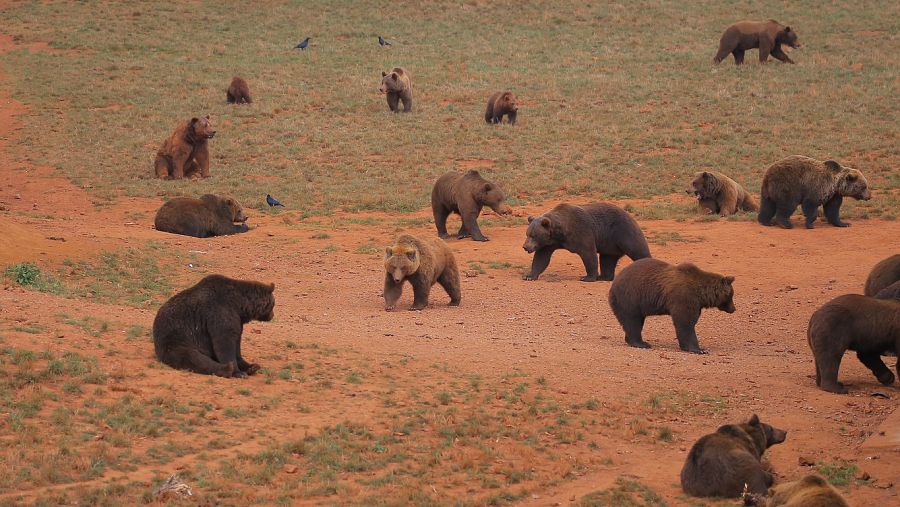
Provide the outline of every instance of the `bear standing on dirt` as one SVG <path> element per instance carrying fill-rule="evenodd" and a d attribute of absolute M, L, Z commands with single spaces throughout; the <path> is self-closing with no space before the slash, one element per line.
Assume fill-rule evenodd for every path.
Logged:
<path fill-rule="evenodd" d="M 392 247 L 387 247 L 384 263 L 386 274 L 384 286 L 385 310 L 392 311 L 401 295 L 403 283 L 409 280 L 414 290 L 414 301 L 409 310 L 420 310 L 427 307 L 430 292 L 433 285 L 438 282 L 446 291 L 450 297 L 450 306 L 459 306 L 461 299 L 461 279 L 453 253 L 443 240 L 436 238 L 418 238 L 408 235 L 401 235 Z"/>
<path fill-rule="evenodd" d="M 651 348 L 642 338 L 642 330 L 646 316 L 661 315 L 671 315 L 680 349 L 692 353 L 705 354 L 706 350 L 700 348 L 695 329 L 703 308 L 717 308 L 728 313 L 736 311 L 733 301 L 733 277 L 703 271 L 690 263 L 684 263 L 674 266 L 658 259 L 642 259 L 623 269 L 611 286 L 608 299 L 613 312 L 626 333 L 625 340 L 628 345 L 640 348 Z"/>
<path fill-rule="evenodd" d="M 175 198 L 165 203 L 158 211 L 155 218 L 155 228 L 159 231 L 201 238 L 242 233 L 249 230 L 245 222 L 248 218 L 241 206 L 236 200 L 230 197 L 222 197 L 211 194 L 205 194 L 198 199 L 186 197 Z"/>
<path fill-rule="evenodd" d="M 681 485 L 686 494 L 697 497 L 717 497 L 734 498 L 742 495 L 746 483 L 749 493 L 765 496 L 774 479 L 772 474 L 764 469 L 761 463 L 762 454 L 771 446 L 785 441 L 787 433 L 764 423 L 754 414 L 747 423 L 723 425 L 714 433 L 703 436 L 692 447 L 681 472 Z"/>
<path fill-rule="evenodd" d="M 623 209 L 609 203 L 598 203 L 579 206 L 563 203 L 540 216 L 528 218 L 527 239 L 523 246 L 526 252 L 535 253 L 530 272 L 523 276 L 523 280 L 537 280 L 547 267 L 554 251 L 561 248 L 580 255 L 587 273 L 580 281 L 591 282 L 601 280 L 609 281 L 614 279 L 616 266 L 622 256 L 627 255 L 634 261 L 651 256 L 648 245 L 638 223 Z M 598 253 L 599 257 L 599 276 L 598 271 Z"/>
<path fill-rule="evenodd" d="M 392 112 L 399 112 L 398 103 L 402 100 L 403 106 L 403 112 L 410 112 L 412 109 L 412 88 L 410 74 L 401 67 L 395 67 L 388 73 L 382 71 L 382 82 L 380 92 L 386 94 L 388 106 Z"/>
<path fill-rule="evenodd" d="M 799 480 L 781 484 L 770 489 L 768 493 L 768 500 L 761 502 L 756 504 L 761 507 L 850 507 L 838 491 L 822 478 L 816 475 L 809 475 Z"/>
<path fill-rule="evenodd" d="M 844 353 L 849 350 L 856 352 L 859 360 L 869 368 L 882 385 L 891 385 L 896 378 L 881 359 L 882 353 L 893 352 L 900 356 L 900 299 L 882 299 L 856 294 L 846 294 L 833 299 L 814 312 L 810 319 L 807 334 L 808 342 L 814 356 L 816 373 L 816 385 L 826 391 L 841 394 L 847 393 L 846 387 L 838 381 L 838 373 Z M 900 360 L 896 368 L 900 376 Z"/>
<path fill-rule="evenodd" d="M 717 214 L 723 217 L 734 214 L 738 211 L 758 211 L 758 207 L 753 197 L 744 190 L 739 184 L 729 177 L 719 172 L 704 171 L 696 173 L 690 188 L 686 191 L 688 195 L 696 196 L 701 210 L 708 214 Z"/>
<path fill-rule="evenodd" d="M 811 229 L 817 217 L 818 207 L 823 206 L 825 215 L 829 223 L 838 227 L 848 227 L 848 224 L 840 220 L 840 209 L 844 196 L 866 201 L 872 197 L 866 179 L 859 170 L 841 166 L 838 162 L 830 160 L 824 162 L 804 156 L 790 156 L 770 166 L 767 170 L 762 181 L 760 210 L 758 216 L 759 223 L 766 226 L 772 225 L 773 216 L 778 225 L 788 229 L 792 228 L 790 218 L 797 206 L 801 206 L 806 219 L 806 228 Z"/>
<path fill-rule="evenodd" d="M 221 275 L 209 275 L 194 286 L 175 295 L 160 308 L 153 323 L 153 336 L 156 355 L 160 361 L 176 369 L 184 369 L 204 374 L 213 374 L 224 377 L 244 377 L 256 373 L 261 366 L 249 363 L 241 355 L 241 341 L 243 325 L 252 320 L 269 321 L 273 318 L 274 300 L 274 285 L 228 278 Z"/>
<path fill-rule="evenodd" d="M 769 54 L 783 62 L 792 64 L 794 63 L 782 49 L 780 45 L 785 44 L 793 48 L 799 48 L 798 35 L 788 26 L 784 26 L 773 20 L 759 22 L 744 20 L 736 23 L 727 28 L 721 37 L 719 50 L 714 58 L 714 63 L 718 64 L 730 53 L 734 55 L 735 65 L 743 64 L 745 50 L 759 48 L 759 60 L 761 64 L 766 64 Z"/>
<path fill-rule="evenodd" d="M 210 122 L 209 115 L 202 117 L 195 117 L 178 125 L 169 138 L 165 140 L 155 158 L 155 173 L 158 178 L 167 179 L 180 179 L 197 175 L 204 178 L 209 177 L 209 159 L 208 140 L 214 137 L 216 133 Z"/>
<path fill-rule="evenodd" d="M 515 125 L 517 117 L 518 101 L 516 95 L 511 92 L 507 91 L 505 92 L 496 92 L 489 98 L 486 109 L 485 116 L 485 121 L 490 124 L 500 124 L 505 114 L 510 125 Z"/>
<path fill-rule="evenodd" d="M 252 100 L 247 82 L 242 77 L 234 76 L 226 93 L 227 102 L 231 104 L 252 103 Z"/>
<path fill-rule="evenodd" d="M 867 278 L 864 289 L 864 295 L 869 296 L 876 296 L 885 288 L 900 280 L 900 254 L 896 254 L 881 261 L 874 266 Z"/>
<path fill-rule="evenodd" d="M 462 224 L 457 234 L 459 240 L 470 236 L 476 241 L 488 241 L 479 228 L 477 220 L 483 206 L 488 206 L 497 213 L 501 215 L 511 213 L 510 208 L 504 204 L 505 196 L 502 190 L 495 184 L 483 178 L 477 170 L 470 170 L 462 174 L 455 171 L 447 172 L 438 179 L 433 188 L 431 199 L 434 219 L 438 234 L 442 238 L 449 237 L 446 227 L 447 218 L 452 213 L 459 214 L 462 220 Z"/>

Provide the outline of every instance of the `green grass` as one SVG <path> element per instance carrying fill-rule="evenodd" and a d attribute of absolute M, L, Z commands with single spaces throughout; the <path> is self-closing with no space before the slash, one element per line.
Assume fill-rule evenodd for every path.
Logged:
<path fill-rule="evenodd" d="M 816 463 L 816 471 L 826 479 L 830 483 L 835 486 L 845 486 L 851 483 L 859 470 L 858 466 L 853 463 L 841 460 L 837 460 L 833 462 L 828 462 L 820 461 Z"/>
<path fill-rule="evenodd" d="M 332 209 L 408 211 L 426 208 L 435 177 L 469 159 L 489 160 L 480 170 L 522 204 L 547 199 L 637 199 L 631 205 L 640 218 L 697 217 L 696 205 L 683 191 L 694 171 L 712 168 L 729 174 L 751 190 L 758 189 L 765 166 L 791 153 L 838 160 L 863 170 L 876 192 L 871 202 L 845 202 L 845 216 L 897 218 L 900 184 L 895 70 L 900 60 L 891 36 L 900 30 L 900 9 L 896 2 L 876 1 L 863 8 L 849 2 L 758 2 L 735 11 L 734 4 L 709 0 L 687 4 L 641 0 L 625 5 L 576 2 L 480 2 L 420 4 L 320 0 L 311 2 L 263 2 L 249 10 L 242 2 L 159 3 L 105 3 L 100 21 L 95 2 L 28 2 L 0 10 L 4 31 L 23 44 L 39 41 L 70 52 L 10 51 L 0 56 L 16 98 L 30 105 L 17 146 L 23 161 L 57 167 L 103 205 L 119 196 L 195 195 L 211 191 L 232 193 L 248 207 L 262 207 L 261 196 L 269 192 L 306 216 L 328 214 Z M 792 55 L 799 65 L 711 65 L 721 30 L 738 19 L 774 17 L 796 28 L 805 48 Z M 213 178 L 200 182 L 165 182 L 149 179 L 154 152 L 179 120 L 211 112 L 219 134 L 211 142 Z M 378 92 L 381 71 L 395 65 L 407 67 L 414 81 L 415 112 L 392 116 Z M 517 127 L 488 127 L 481 118 L 486 97 L 500 88 L 515 90 L 523 104 Z M 234 74 L 246 77 L 257 100 L 251 106 L 227 106 L 223 92 Z M 291 49 L 304 33 L 313 36 L 310 50 Z M 374 42 L 379 33 L 396 43 L 389 51 Z M 484 26 L 487 20 L 507 20 L 499 30 Z M 276 177 L 262 183 L 255 176 Z M 662 195 L 660 202 L 641 201 Z"/>
<path fill-rule="evenodd" d="M 648 487 L 634 480 L 623 477 L 618 477 L 614 486 L 605 490 L 591 493 L 582 497 L 577 504 L 581 507 L 664 507 L 668 505 L 658 494 Z"/>

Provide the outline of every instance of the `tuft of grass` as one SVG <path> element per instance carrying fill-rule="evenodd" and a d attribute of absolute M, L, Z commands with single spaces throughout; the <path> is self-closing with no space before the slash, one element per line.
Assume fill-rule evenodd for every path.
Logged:
<path fill-rule="evenodd" d="M 845 486 L 851 483 L 858 471 L 858 466 L 851 462 L 841 460 L 837 460 L 833 462 L 820 461 L 816 463 L 816 470 L 821 475 L 830 483 L 835 486 Z"/>
<path fill-rule="evenodd" d="M 606 490 L 590 493 L 582 497 L 577 504 L 581 507 L 664 507 L 668 505 L 657 493 L 647 486 L 642 484 L 635 480 L 624 477 L 618 477 L 614 486 Z"/>

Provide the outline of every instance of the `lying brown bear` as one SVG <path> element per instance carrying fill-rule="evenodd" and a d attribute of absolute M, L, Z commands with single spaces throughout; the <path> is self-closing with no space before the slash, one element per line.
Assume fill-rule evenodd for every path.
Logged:
<path fill-rule="evenodd" d="M 412 109 L 412 89 L 411 78 L 408 72 L 401 67 L 394 67 L 390 73 L 382 72 L 382 82 L 380 92 L 386 95 L 388 105 L 392 112 L 399 112 L 398 104 L 401 100 L 403 104 L 403 112 L 410 112 Z"/>
<path fill-rule="evenodd" d="M 514 93 L 507 91 L 505 92 L 496 92 L 489 98 L 486 109 L 485 116 L 485 122 L 492 124 L 498 124 L 502 123 L 503 116 L 506 115 L 509 125 L 515 125 L 517 117 L 518 105 L 518 99 Z"/>
<path fill-rule="evenodd" d="M 735 312 L 733 283 L 734 277 L 702 271 L 691 263 L 684 263 L 674 266 L 658 259 L 641 259 L 623 269 L 610 288 L 608 301 L 617 319 L 625 331 L 626 344 L 640 348 L 651 348 L 642 338 L 642 330 L 646 316 L 659 315 L 670 315 L 676 330 L 676 336 L 681 350 L 705 355 L 706 351 L 700 347 L 695 328 L 703 308 L 717 308 L 728 313 Z"/>
<path fill-rule="evenodd" d="M 787 432 L 761 422 L 755 413 L 747 423 L 723 425 L 714 433 L 703 436 L 692 447 L 681 472 L 681 488 L 689 495 L 699 497 L 718 497 L 733 498 L 741 496 L 746 485 L 749 492 L 758 495 L 765 495 L 773 482 L 773 475 L 762 467 L 761 458 L 764 452 L 771 446 L 785 441 Z"/>
<path fill-rule="evenodd" d="M 209 115 L 202 117 L 195 117 L 178 125 L 173 133 L 164 142 L 156 156 L 155 163 L 155 172 L 157 177 L 165 179 L 180 179 L 199 175 L 204 178 L 209 177 L 209 159 L 208 140 L 214 137 L 216 133 L 211 124 Z"/>
<path fill-rule="evenodd" d="M 528 218 L 527 239 L 523 246 L 526 252 L 535 253 L 530 272 L 522 277 L 526 280 L 536 280 L 548 267 L 553 252 L 560 248 L 580 255 L 587 273 L 580 281 L 613 280 L 617 264 L 621 257 L 627 255 L 633 260 L 643 259 L 650 256 L 649 247 L 641 230 L 634 218 L 620 207 L 606 203 L 598 203 L 579 206 L 563 203 L 540 216 Z M 598 254 L 599 258 L 599 275 L 598 270 Z"/>
<path fill-rule="evenodd" d="M 247 232 L 249 229 L 245 222 L 248 218 L 241 206 L 236 200 L 230 197 L 222 197 L 211 194 L 205 194 L 198 199 L 186 197 L 174 198 L 163 205 L 158 211 L 155 218 L 155 228 L 160 231 L 202 238 Z"/>
<path fill-rule="evenodd" d="M 488 241 L 479 228 L 477 220 L 483 206 L 488 206 L 499 214 L 507 214 L 511 212 L 510 208 L 504 204 L 505 196 L 502 190 L 495 184 L 483 178 L 477 170 L 470 170 L 462 174 L 455 171 L 447 172 L 438 179 L 433 188 L 431 199 L 434 219 L 438 234 L 442 238 L 449 237 L 446 227 L 447 218 L 452 213 L 459 214 L 462 220 L 462 224 L 457 234 L 459 240 L 470 236 L 476 241 Z"/>
<path fill-rule="evenodd" d="M 900 254 L 896 254 L 881 261 L 874 266 L 867 278 L 864 289 L 864 295 L 869 296 L 876 296 L 884 289 L 900 279 Z"/>
<path fill-rule="evenodd" d="M 767 500 L 755 504 L 762 507 L 851 507 L 835 488 L 830 485 L 826 480 L 816 475 L 809 475 L 799 480 L 777 485 L 769 490 Z"/>
<path fill-rule="evenodd" d="M 698 201 L 700 210 L 708 214 L 716 214 L 722 216 L 734 215 L 737 211 L 758 211 L 758 207 L 752 196 L 741 186 L 731 178 L 719 172 L 705 171 L 696 173 L 690 188 L 685 192 L 696 197 Z"/>
<path fill-rule="evenodd" d="M 221 275 L 209 275 L 194 286 L 175 295 L 160 307 L 153 324 L 153 337 L 156 355 L 159 360 L 173 368 L 226 377 L 244 377 L 254 374 L 260 369 L 260 365 L 248 363 L 241 355 L 242 326 L 252 320 L 269 321 L 273 318 L 274 300 L 274 285 L 228 278 Z"/>
<path fill-rule="evenodd" d="M 720 46 L 713 63 L 719 64 L 729 53 L 733 54 L 736 65 L 741 65 L 744 60 L 744 52 L 749 49 L 759 48 L 759 60 L 761 64 L 765 64 L 770 54 L 783 62 L 792 64 L 794 63 L 782 49 L 780 45 L 785 44 L 793 48 L 799 48 L 797 33 L 788 26 L 784 26 L 771 19 L 767 21 L 740 21 L 727 28 L 720 39 Z"/>
<path fill-rule="evenodd" d="M 808 342 L 814 356 L 817 386 L 826 391 L 842 394 L 847 393 L 846 387 L 838 381 L 838 373 L 845 351 L 855 351 L 859 360 L 869 368 L 882 385 L 891 385 L 895 379 L 894 375 L 883 362 L 881 356 L 888 351 L 900 355 L 900 299 L 882 299 L 856 294 L 846 294 L 833 299 L 814 312 L 810 319 L 807 332 Z M 900 360 L 896 368 L 900 376 Z"/>
<path fill-rule="evenodd" d="M 440 284 L 451 298 L 450 306 L 459 306 L 461 299 L 461 279 L 453 253 L 443 240 L 436 238 L 418 238 L 408 235 L 401 235 L 391 247 L 387 247 L 384 263 L 386 273 L 384 287 L 385 309 L 389 311 L 393 310 L 402 293 L 402 288 L 405 281 L 409 281 L 414 290 L 414 301 L 409 310 L 421 310 L 428 306 L 429 294 L 434 283 Z"/>
<path fill-rule="evenodd" d="M 242 77 L 234 76 L 226 93 L 227 102 L 231 104 L 252 103 L 252 99 L 247 82 Z"/>

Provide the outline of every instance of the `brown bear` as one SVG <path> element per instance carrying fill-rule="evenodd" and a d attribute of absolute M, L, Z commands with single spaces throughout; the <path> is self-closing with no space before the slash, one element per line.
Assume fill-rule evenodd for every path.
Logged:
<path fill-rule="evenodd" d="M 198 199 L 186 197 L 177 197 L 165 203 L 158 211 L 155 218 L 155 228 L 160 231 L 202 238 L 247 232 L 249 229 L 245 222 L 248 218 L 239 202 L 230 197 L 223 197 L 211 194 L 205 194 Z"/>
<path fill-rule="evenodd" d="M 518 100 L 515 94 L 506 90 L 505 92 L 496 92 L 489 98 L 486 109 L 485 116 L 485 121 L 490 124 L 500 124 L 504 115 L 506 115 L 509 124 L 514 126 L 517 118 Z"/>
<path fill-rule="evenodd" d="M 400 67 L 395 67 L 389 72 L 382 72 L 382 82 L 380 92 L 386 94 L 388 106 L 392 112 L 399 112 L 398 103 L 401 100 L 403 104 L 403 112 L 410 112 L 412 109 L 412 89 L 411 78 L 408 72 L 404 69 Z"/>
<path fill-rule="evenodd" d="M 734 277 L 703 271 L 692 263 L 683 263 L 675 266 L 656 259 L 641 259 L 623 269 L 610 288 L 608 300 L 613 312 L 624 330 L 626 343 L 631 346 L 641 348 L 651 348 L 642 338 L 642 330 L 646 316 L 661 315 L 670 315 L 676 331 L 676 336 L 681 350 L 705 355 L 706 350 L 700 348 L 695 328 L 703 308 L 716 308 L 731 314 L 735 311 L 733 283 Z"/>
<path fill-rule="evenodd" d="M 274 300 L 274 284 L 265 284 L 258 282 L 233 279 L 220 275 L 208 275 L 194 286 L 175 295 L 160 307 L 153 324 L 153 336 L 156 356 L 162 362 L 176 369 L 184 369 L 204 374 L 213 374 L 224 377 L 244 377 L 254 374 L 260 369 L 260 365 L 248 363 L 241 355 L 241 342 L 243 325 L 252 320 L 269 321 L 273 318 Z"/>
<path fill-rule="evenodd" d="M 762 181 L 760 210 L 758 216 L 759 223 L 766 226 L 772 225 L 773 216 L 778 225 L 788 229 L 792 227 L 790 217 L 799 204 L 806 218 L 806 228 L 811 229 L 817 217 L 818 206 L 823 206 L 825 216 L 830 224 L 839 227 L 849 227 L 847 223 L 840 221 L 839 212 L 844 196 L 866 201 L 872 197 L 865 177 L 858 170 L 842 166 L 837 162 L 830 160 L 824 162 L 804 156 L 790 156 L 770 166 L 767 170 Z"/>
<path fill-rule="evenodd" d="M 247 82 L 242 77 L 234 76 L 226 93 L 227 102 L 231 104 L 252 103 L 252 99 Z"/>
<path fill-rule="evenodd" d="M 900 279 L 892 284 L 880 290 L 874 297 L 878 299 L 900 299 Z"/>
<path fill-rule="evenodd" d="M 202 117 L 195 117 L 178 125 L 169 138 L 165 140 L 155 158 L 155 168 L 156 176 L 163 179 L 179 179 L 192 176 L 209 177 L 209 159 L 208 140 L 214 137 L 216 133 L 211 124 L 209 115 Z"/>
<path fill-rule="evenodd" d="M 523 246 L 526 252 L 535 254 L 530 271 L 523 276 L 523 280 L 537 280 L 547 267 L 554 251 L 561 248 L 577 254 L 581 257 L 587 274 L 579 280 L 587 282 L 599 280 L 609 281 L 614 279 L 616 266 L 621 257 L 626 255 L 635 261 L 650 256 L 649 247 L 641 230 L 634 218 L 620 207 L 607 203 L 597 203 L 580 206 L 562 203 L 540 216 L 528 218 L 527 239 Z M 599 258 L 599 276 L 598 271 L 598 254 Z"/>
<path fill-rule="evenodd" d="M 734 214 L 738 211 L 758 211 L 758 207 L 752 196 L 741 186 L 731 178 L 719 172 L 705 171 L 696 173 L 690 189 L 686 190 L 686 194 L 695 196 L 698 201 L 700 210 L 708 214 L 717 214 L 721 216 L 726 216 Z"/>
<path fill-rule="evenodd" d="M 389 311 L 393 310 L 402 292 L 403 282 L 410 281 L 414 292 L 414 301 L 409 310 L 420 310 L 427 307 L 431 288 L 436 283 L 440 284 L 451 298 L 450 306 L 459 306 L 461 299 L 461 281 L 454 255 L 444 241 L 438 238 L 418 238 L 408 235 L 400 235 L 392 247 L 387 247 L 384 263 L 386 274 L 384 286 L 385 309 Z"/>
<path fill-rule="evenodd" d="M 816 475 L 809 475 L 799 480 L 777 485 L 769 490 L 767 500 L 763 503 L 756 504 L 767 507 L 849 507 L 849 505 L 839 492 L 824 479 Z"/>
<path fill-rule="evenodd" d="M 736 65 L 741 65 L 744 60 L 745 50 L 759 48 L 759 60 L 761 64 L 765 64 L 770 54 L 783 62 L 792 64 L 794 63 L 782 49 L 780 45 L 785 44 L 793 48 L 799 48 L 798 37 L 794 30 L 771 19 L 767 21 L 740 21 L 727 28 L 721 37 L 719 50 L 714 58 L 714 63 L 718 65 L 729 53 L 733 54 Z"/>
<path fill-rule="evenodd" d="M 864 289 L 864 295 L 869 296 L 875 296 L 884 289 L 900 279 L 900 254 L 896 254 L 881 261 L 874 266 L 867 278 Z"/>
<path fill-rule="evenodd" d="M 746 485 L 749 492 L 758 495 L 765 495 L 773 482 L 773 475 L 763 467 L 761 460 L 763 453 L 771 446 L 785 441 L 787 432 L 761 422 L 755 413 L 747 423 L 722 425 L 716 432 L 701 437 L 692 447 L 681 472 L 681 485 L 686 494 L 697 497 L 718 497 L 733 498 L 741 496 Z"/>
<path fill-rule="evenodd" d="M 462 174 L 455 171 L 448 172 L 439 177 L 433 188 L 431 199 L 434 219 L 438 234 L 442 238 L 449 237 L 446 227 L 447 218 L 452 212 L 461 216 L 462 224 L 457 234 L 458 239 L 471 237 L 476 241 L 488 241 L 479 228 L 477 221 L 483 206 L 488 206 L 497 213 L 501 215 L 511 213 L 511 209 L 505 204 L 505 196 L 502 190 L 495 184 L 483 178 L 477 170 L 470 170 Z"/>
<path fill-rule="evenodd" d="M 856 352 L 859 360 L 869 368 L 882 385 L 891 385 L 896 378 L 881 359 L 882 354 L 893 352 L 900 355 L 900 299 L 882 299 L 856 294 L 848 294 L 834 298 L 813 313 L 808 324 L 807 338 L 815 360 L 816 384 L 823 390 L 835 393 L 844 394 L 848 392 L 845 386 L 838 381 L 838 373 L 844 353 L 849 350 Z M 900 360 L 896 368 L 900 376 Z"/>

